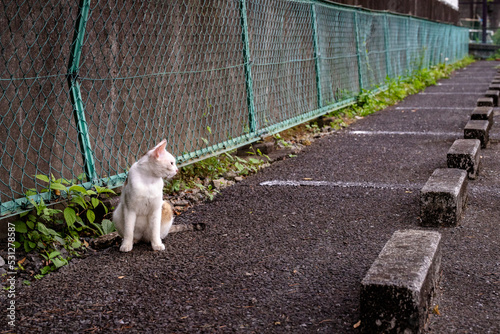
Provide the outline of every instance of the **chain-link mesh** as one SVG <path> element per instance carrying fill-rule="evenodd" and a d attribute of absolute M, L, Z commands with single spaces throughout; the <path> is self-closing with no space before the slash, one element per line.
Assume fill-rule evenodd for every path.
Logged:
<path fill-rule="evenodd" d="M 279 131 L 352 102 L 362 90 L 372 90 L 384 84 L 387 77 L 407 76 L 414 70 L 446 61 L 454 62 L 467 54 L 467 29 L 389 13 L 373 12 L 314 1 L 270 0 L 240 0 L 218 1 L 201 0 L 137 1 L 114 0 L 46 1 L 22 1 L 2 2 L 3 11 L 0 15 L 1 46 L 0 77 L 1 96 L 0 101 L 0 217 L 26 208 L 25 192 L 29 189 L 41 190 L 47 185 L 39 184 L 34 175 L 41 174 L 70 179 L 85 175 L 81 182 L 101 182 L 112 186 L 121 184 L 131 164 L 162 138 L 167 138 L 169 150 L 184 164 L 254 141 L 264 134 Z"/>

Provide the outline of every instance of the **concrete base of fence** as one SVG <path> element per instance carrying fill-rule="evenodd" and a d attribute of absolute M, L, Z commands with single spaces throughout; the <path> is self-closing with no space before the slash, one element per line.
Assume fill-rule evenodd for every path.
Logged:
<path fill-rule="evenodd" d="M 464 139 L 479 139 L 481 142 L 481 148 L 486 148 L 489 142 L 489 138 L 490 122 L 487 120 L 470 120 L 467 124 L 464 129 Z"/>
<path fill-rule="evenodd" d="M 479 154 L 480 150 L 480 141 L 477 139 L 458 139 L 452 145 L 447 153 L 447 168 L 454 168 L 463 169 L 467 171 L 469 179 L 475 179 L 478 173 L 480 162 L 480 158 Z"/>
<path fill-rule="evenodd" d="M 452 168 L 446 169 L 436 169 L 421 190 L 420 199 L 420 211 L 421 225 L 431 227 L 447 227 L 459 225 L 467 199 L 467 172 L 464 170 Z"/>
<path fill-rule="evenodd" d="M 498 106 L 498 101 L 500 93 L 500 90 L 487 90 L 485 94 L 485 97 L 488 97 L 493 99 L 493 106 Z"/>
<path fill-rule="evenodd" d="M 471 115 L 471 120 L 487 120 L 489 123 L 489 128 L 491 128 L 494 122 L 493 115 L 494 117 L 494 112 L 492 107 L 476 107 L 473 111 Z"/>
<path fill-rule="evenodd" d="M 490 97 L 482 97 L 477 100 L 477 106 L 479 107 L 484 106 L 488 106 L 493 107 L 493 99 Z"/>
<path fill-rule="evenodd" d="M 441 236 L 438 232 L 428 231 L 408 230 L 404 231 L 396 231 L 386 244 L 362 281 L 360 300 L 361 328 L 363 333 L 419 333 L 423 331 L 432 299 L 433 292 L 438 285 L 441 260 L 441 249 L 440 244 Z"/>

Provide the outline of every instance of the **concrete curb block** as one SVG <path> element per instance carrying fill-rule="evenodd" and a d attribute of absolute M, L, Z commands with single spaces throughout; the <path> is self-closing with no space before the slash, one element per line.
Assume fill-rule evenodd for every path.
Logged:
<path fill-rule="evenodd" d="M 493 98 L 489 97 L 480 97 L 482 98 L 478 98 L 477 102 L 477 106 L 479 107 L 486 106 L 493 107 Z"/>
<path fill-rule="evenodd" d="M 446 169 L 436 169 L 425 184 L 421 191 L 420 198 L 420 217 L 422 226 L 435 227 L 444 227 L 457 226 L 460 222 L 463 210 L 467 201 L 467 171 L 460 169 L 448 168 Z"/>
<path fill-rule="evenodd" d="M 488 90 L 500 90 L 500 84 L 490 84 Z"/>
<path fill-rule="evenodd" d="M 493 109 L 492 107 L 476 107 L 473 111 L 471 115 L 471 120 L 487 120 L 489 123 L 490 130 L 494 123 L 494 119 L 493 118 L 494 114 Z"/>
<path fill-rule="evenodd" d="M 490 122 L 487 120 L 470 120 L 466 125 L 464 129 L 464 139 L 479 139 L 481 142 L 481 148 L 487 148 L 489 141 L 489 136 Z"/>
<path fill-rule="evenodd" d="M 480 150 L 480 141 L 477 139 L 457 139 L 452 145 L 447 153 L 447 168 L 456 168 L 466 170 L 468 174 L 469 179 L 475 179 L 478 173 L 480 164 L 480 158 L 479 154 Z"/>
<path fill-rule="evenodd" d="M 425 329 L 425 325 L 431 305 L 433 293 L 438 285 L 441 261 L 441 236 L 438 232 L 430 231 L 407 230 L 395 232 L 386 244 L 362 281 L 360 298 L 361 328 L 362 333 L 420 333 Z"/>
<path fill-rule="evenodd" d="M 494 99 L 493 100 L 493 106 L 498 106 L 498 101 L 500 93 L 500 90 L 487 90 L 485 93 L 485 97 Z"/>

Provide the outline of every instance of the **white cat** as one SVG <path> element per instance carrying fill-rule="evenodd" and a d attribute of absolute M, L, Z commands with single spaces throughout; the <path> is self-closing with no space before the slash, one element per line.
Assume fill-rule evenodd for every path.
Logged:
<path fill-rule="evenodd" d="M 174 157 L 165 150 L 167 140 L 164 140 L 131 166 L 128 177 L 123 187 L 119 204 L 113 214 L 113 220 L 118 233 L 124 238 L 119 251 L 126 252 L 131 251 L 134 243 L 140 241 L 151 242 L 152 250 L 164 250 L 165 247 L 161 239 L 167 236 L 173 221 L 172 209 L 169 203 L 163 201 L 163 178 L 172 178 L 178 171 Z"/>

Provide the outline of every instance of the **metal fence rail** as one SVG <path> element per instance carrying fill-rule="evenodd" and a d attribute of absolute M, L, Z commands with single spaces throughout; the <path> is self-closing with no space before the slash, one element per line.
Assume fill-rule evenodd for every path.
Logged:
<path fill-rule="evenodd" d="M 69 0 L 27 1 L 2 2 L 3 11 L 0 15 L 1 47 L 0 72 L 0 218 L 27 208 L 26 190 L 33 189 L 50 202 L 51 193 L 40 193 L 47 185 L 35 178 L 37 174 L 52 175 L 56 178 L 78 179 L 84 184 L 100 182 L 112 186 L 121 185 L 131 164 L 162 138 L 167 138 L 169 150 L 184 164 L 252 142 L 264 134 L 277 132 L 353 102 L 360 91 L 377 89 L 386 79 L 409 75 L 415 70 L 446 61 L 454 62 L 467 55 L 467 29 L 389 13 L 370 11 L 318 1 L 268 0 L 235 0 L 219 1 L 185 0 L 169 1 L 81 0 L 79 4 Z"/>

